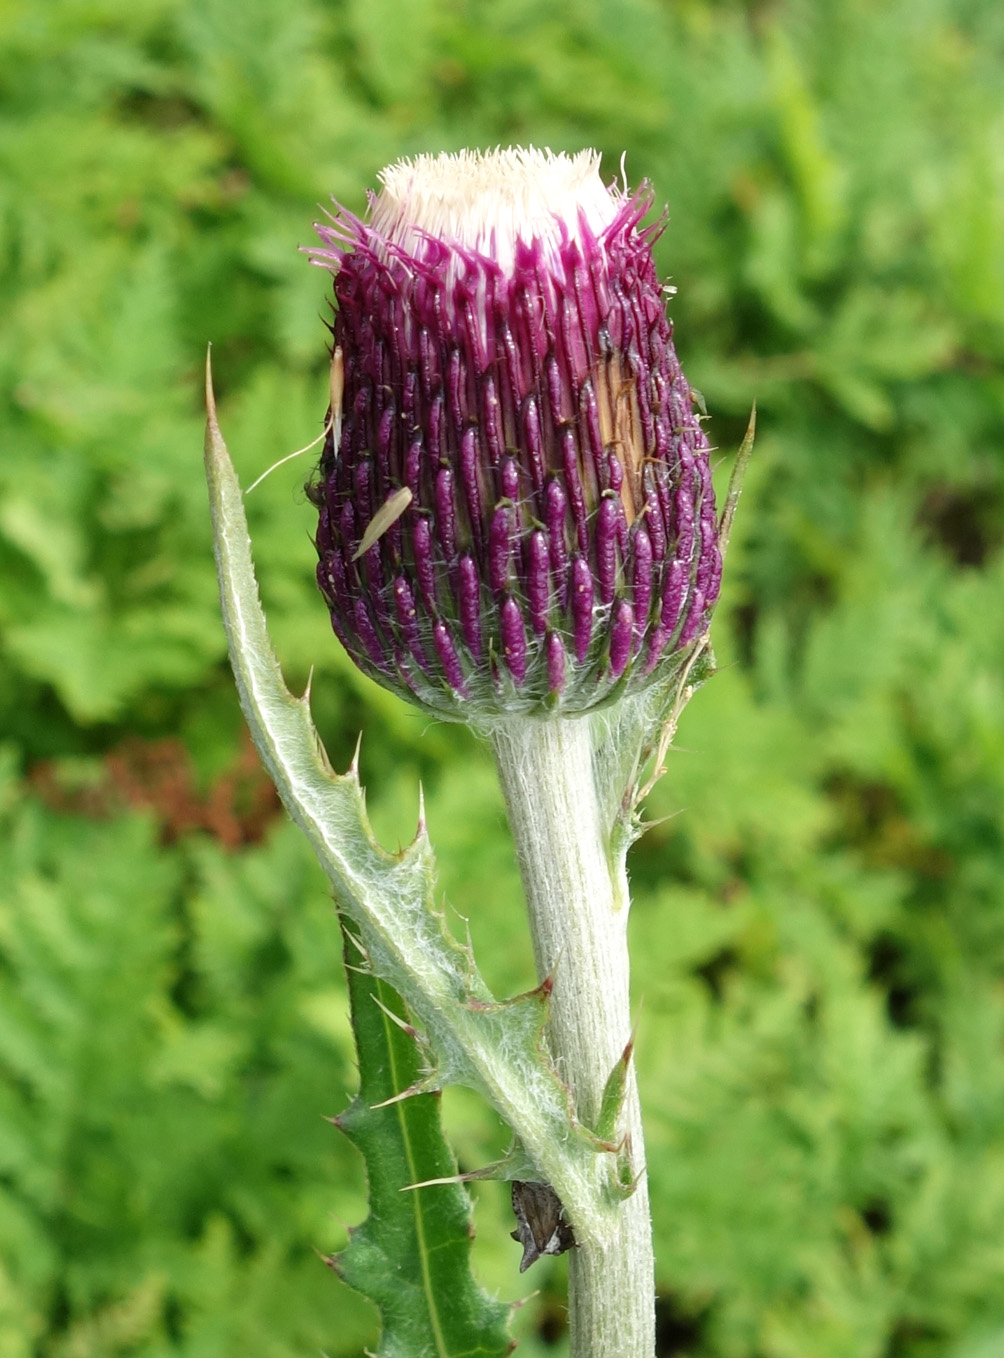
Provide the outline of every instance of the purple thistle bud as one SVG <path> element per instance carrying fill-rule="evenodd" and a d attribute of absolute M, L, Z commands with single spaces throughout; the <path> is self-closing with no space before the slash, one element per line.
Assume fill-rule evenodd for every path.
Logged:
<path fill-rule="evenodd" d="M 344 355 L 344 396 L 319 466 L 318 580 L 337 633 L 361 669 L 440 716 L 479 721 L 507 712 L 575 714 L 672 672 L 708 622 L 722 569 L 706 442 L 675 354 L 651 247 L 662 226 L 639 228 L 652 194 L 603 187 L 597 155 L 511 150 L 424 157 L 385 169 L 364 221 L 341 209 L 317 229 L 324 244 L 313 256 L 335 275 L 334 341 Z"/>

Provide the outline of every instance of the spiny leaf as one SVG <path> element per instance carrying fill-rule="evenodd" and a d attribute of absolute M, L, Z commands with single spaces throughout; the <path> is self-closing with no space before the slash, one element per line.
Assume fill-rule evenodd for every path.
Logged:
<path fill-rule="evenodd" d="M 351 1231 L 349 1246 L 330 1262 L 342 1278 L 377 1305 L 381 1319 L 379 1358 L 409 1358 L 426 1354 L 441 1358 L 505 1355 L 514 1347 L 506 1331 L 508 1309 L 490 1298 L 476 1283 L 470 1272 L 471 1216 L 468 1195 L 458 1182 L 442 1183 L 405 1193 L 401 1190 L 424 1179 L 450 1179 L 458 1170 L 442 1132 L 437 1094 L 421 1094 L 396 1103 L 393 1096 L 422 1079 L 422 1063 L 414 1038 L 408 1034 L 406 1009 L 394 990 L 358 964 L 358 947 L 346 932 L 345 949 L 352 1020 L 361 1074 L 359 1095 L 336 1123 L 365 1157 L 371 1211 L 363 1225 Z"/>
<path fill-rule="evenodd" d="M 304 832 L 330 880 L 339 907 L 359 937 L 374 972 L 403 998 L 436 1066 L 425 1088 L 461 1083 L 481 1093 L 508 1124 L 530 1158 L 540 1180 L 554 1185 L 582 1241 L 603 1232 L 611 1209 L 602 1201 L 606 1170 L 589 1133 L 578 1135 L 568 1094 L 541 1042 L 547 988 L 499 1005 L 478 972 L 471 953 L 452 936 L 435 904 L 435 862 L 424 824 L 403 854 L 390 855 L 377 843 L 370 829 L 356 767 L 340 777 L 331 771 L 305 701 L 293 698 L 285 686 L 259 601 L 242 494 L 218 425 L 207 363 L 207 424 L 205 452 L 223 613 L 239 695 L 252 737 L 289 813 Z"/>
<path fill-rule="evenodd" d="M 616 1140 L 618 1126 L 624 1101 L 634 1046 L 633 1036 L 625 1047 L 621 1056 L 614 1066 L 604 1088 L 599 1115 L 593 1131 L 599 1141 L 612 1145 Z"/>
<path fill-rule="evenodd" d="M 725 506 L 722 512 L 719 528 L 719 543 L 723 561 L 726 556 L 734 519 L 754 445 L 756 429 L 757 409 L 754 401 L 750 414 L 746 431 L 737 454 L 730 478 Z"/>

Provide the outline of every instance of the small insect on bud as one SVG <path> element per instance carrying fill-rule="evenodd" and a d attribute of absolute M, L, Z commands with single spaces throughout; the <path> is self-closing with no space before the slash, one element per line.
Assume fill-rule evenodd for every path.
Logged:
<path fill-rule="evenodd" d="M 512 1205 L 517 1221 L 517 1229 L 511 1232 L 511 1238 L 523 1245 L 523 1254 L 519 1267 L 520 1273 L 524 1272 L 541 1257 L 547 1255 L 558 1255 L 577 1246 L 571 1226 L 564 1220 L 562 1203 L 550 1185 L 536 1182 L 514 1181 L 512 1185 Z"/>
<path fill-rule="evenodd" d="M 578 714 L 667 674 L 705 628 L 718 592 L 721 564 L 706 439 L 676 356 L 651 248 L 663 225 L 640 226 L 653 198 L 647 186 L 632 195 L 601 183 L 598 154 L 514 149 L 416 158 L 385 169 L 365 222 L 341 209 L 318 230 L 325 246 L 312 254 L 335 275 L 334 337 L 341 380 L 311 498 L 318 506 L 318 579 L 335 631 L 358 666 L 378 681 L 443 717 L 479 722 L 507 713 Z"/>

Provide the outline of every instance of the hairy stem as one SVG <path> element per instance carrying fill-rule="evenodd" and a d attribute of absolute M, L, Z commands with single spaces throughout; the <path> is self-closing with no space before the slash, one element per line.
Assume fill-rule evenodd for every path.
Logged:
<path fill-rule="evenodd" d="M 553 977 L 547 1040 L 560 1073 L 572 1090 L 579 1122 L 595 1127 L 606 1083 L 631 1037 L 627 935 L 629 901 L 626 874 L 611 862 L 609 836 L 594 778 L 592 725 L 589 718 L 543 721 L 515 717 L 493 727 L 490 734 L 523 879 L 539 979 Z M 654 1351 L 654 1264 L 640 1112 L 633 1067 L 629 1072 L 619 1134 L 627 1137 L 636 1188 L 614 1211 L 594 1213 L 595 1225 L 585 1233 L 574 1219 L 579 1248 L 570 1255 L 571 1352 L 574 1358 L 650 1358 Z"/>

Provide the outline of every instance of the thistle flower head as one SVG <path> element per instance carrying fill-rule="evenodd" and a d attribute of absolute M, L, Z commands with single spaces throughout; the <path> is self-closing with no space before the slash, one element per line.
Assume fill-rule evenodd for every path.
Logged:
<path fill-rule="evenodd" d="M 325 246 L 312 254 L 335 274 L 334 342 L 344 367 L 344 390 L 310 494 L 319 507 L 318 578 L 337 634 L 360 669 L 444 718 L 484 721 L 503 713 L 581 713 L 671 670 L 705 626 L 718 591 L 721 565 L 706 440 L 673 348 L 671 328 L 651 251 L 662 224 L 640 225 L 653 200 L 647 186 L 633 194 L 602 184 L 598 154 L 511 150 L 415 158 L 385 169 L 365 222 L 342 209 L 317 229 Z"/>

